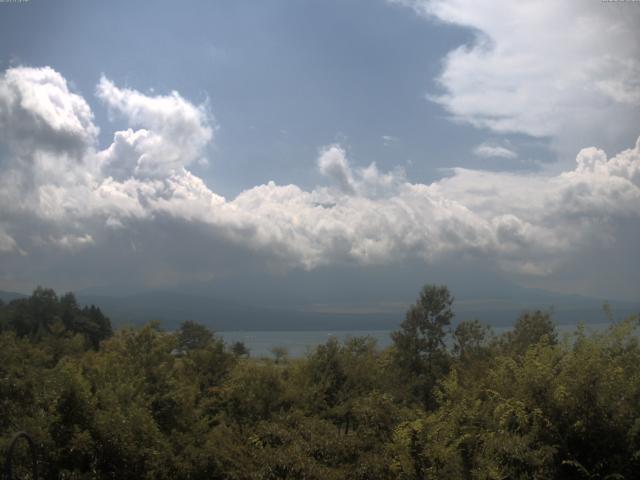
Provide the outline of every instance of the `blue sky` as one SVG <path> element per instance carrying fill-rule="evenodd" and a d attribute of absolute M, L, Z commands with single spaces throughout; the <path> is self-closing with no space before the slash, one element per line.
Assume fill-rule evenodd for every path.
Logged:
<path fill-rule="evenodd" d="M 447 52 L 474 39 L 470 30 L 420 18 L 410 10 L 381 1 L 274 2 L 153 2 L 33 2 L 4 7 L 2 19 L 3 40 L 0 53 L 5 68 L 13 64 L 52 65 L 88 100 L 102 129 L 100 140 L 103 145 L 110 143 L 115 125 L 109 124 L 105 109 L 92 95 L 101 73 L 118 84 L 145 92 L 167 93 L 175 89 L 195 103 L 208 99 L 220 128 L 215 147 L 210 150 L 211 168 L 197 171 L 220 191 L 233 196 L 244 188 L 272 180 L 309 186 L 318 180 L 311 177 L 319 147 L 340 142 L 351 151 L 354 163 L 365 165 L 373 161 L 386 169 L 401 164 L 416 181 L 430 181 L 443 175 L 440 169 L 452 166 L 495 168 L 536 168 L 535 162 L 505 162 L 499 158 L 479 159 L 470 154 L 475 145 L 495 136 L 471 127 L 452 123 L 444 110 L 424 97 L 441 89 L 435 81 Z M 526 139 L 521 147 L 537 161 L 551 159 L 542 139 Z"/>
<path fill-rule="evenodd" d="M 567 293 L 635 299 L 640 292 L 635 238 L 639 238 L 638 140 L 640 120 L 638 5 L 631 2 L 476 2 L 457 0 L 208 2 L 33 1 L 0 4 L 0 165 L 4 172 L 0 184 L 0 288 L 27 290 L 40 283 L 75 289 L 122 283 L 153 289 L 223 281 L 228 276 L 265 275 L 284 285 L 299 273 L 331 279 L 331 272 L 386 272 L 392 278 L 406 278 L 406 291 L 417 291 L 415 265 L 424 269 L 424 281 L 445 280 L 465 286 L 489 277 L 496 290 L 510 284 Z"/>

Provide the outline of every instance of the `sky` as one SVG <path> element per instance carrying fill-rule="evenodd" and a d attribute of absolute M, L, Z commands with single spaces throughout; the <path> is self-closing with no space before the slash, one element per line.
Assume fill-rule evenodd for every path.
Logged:
<path fill-rule="evenodd" d="M 423 283 L 446 283 L 465 296 L 495 296 L 519 287 L 622 300 L 640 299 L 640 80 L 640 2 L 489 0 L 163 1 L 31 0 L 0 2 L 0 289 L 27 292 L 40 284 L 63 290 L 128 291 L 150 289 L 214 291 L 239 300 L 254 295 L 266 303 L 283 302 L 294 293 L 310 305 L 385 305 L 415 295 Z"/>

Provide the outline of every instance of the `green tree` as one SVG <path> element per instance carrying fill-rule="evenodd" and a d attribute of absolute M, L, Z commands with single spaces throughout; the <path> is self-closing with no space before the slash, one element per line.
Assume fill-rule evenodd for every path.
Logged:
<path fill-rule="evenodd" d="M 92 305 L 81 309 L 73 293 L 68 293 L 59 298 L 53 290 L 39 287 L 34 290 L 31 297 L 14 300 L 0 310 L 0 321 L 4 326 L 0 326 L 0 330 L 13 330 L 19 337 L 27 337 L 35 341 L 41 340 L 46 338 L 63 336 L 60 327 L 71 336 L 79 333 L 89 346 L 97 351 L 99 343 L 112 335 L 111 322 L 98 307 Z"/>
<path fill-rule="evenodd" d="M 453 353 L 463 360 L 474 356 L 479 353 L 486 344 L 490 331 L 489 327 L 481 323 L 476 319 L 469 321 L 463 321 L 457 325 L 453 333 Z"/>
<path fill-rule="evenodd" d="M 287 358 L 288 358 L 289 352 L 287 348 L 283 346 L 274 346 L 271 350 L 272 355 L 274 356 L 274 360 L 276 364 L 280 364 L 281 363 L 286 362 Z"/>
<path fill-rule="evenodd" d="M 205 326 L 193 321 L 184 321 L 181 325 L 178 331 L 178 342 L 180 347 L 187 350 L 202 349 L 206 348 L 212 341 L 214 337 L 212 332 Z"/>
<path fill-rule="evenodd" d="M 425 406 L 432 406 L 431 390 L 439 377 L 446 373 L 448 360 L 445 345 L 445 338 L 448 332 L 448 328 L 454 315 L 452 309 L 453 299 L 446 286 L 425 285 L 421 291 L 417 300 L 409 309 L 399 331 L 393 332 L 391 336 L 394 344 L 396 360 L 401 369 L 414 379 L 414 393 L 424 402 Z"/>
<path fill-rule="evenodd" d="M 242 341 L 235 341 L 231 346 L 231 352 L 237 357 L 247 357 L 250 355 L 250 351 Z"/>
<path fill-rule="evenodd" d="M 531 346 L 543 342 L 553 345 L 557 344 L 557 333 L 550 313 L 539 310 L 529 312 L 525 312 L 518 318 L 512 331 L 507 332 L 503 337 L 502 342 L 505 348 L 515 353 L 522 354 Z"/>
<path fill-rule="evenodd" d="M 233 370 L 223 388 L 223 394 L 224 408 L 229 416 L 240 425 L 253 424 L 260 420 L 265 420 L 278 411 L 281 401 L 283 388 L 282 373 L 276 366 L 271 363 L 262 362 L 257 365 L 241 361 Z"/>

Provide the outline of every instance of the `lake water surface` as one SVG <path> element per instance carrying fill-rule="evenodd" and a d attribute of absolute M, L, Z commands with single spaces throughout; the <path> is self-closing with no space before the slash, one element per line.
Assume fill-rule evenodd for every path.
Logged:
<path fill-rule="evenodd" d="M 369 336 L 375 339 L 379 348 L 388 347 L 392 342 L 390 336 L 391 330 L 327 331 L 236 331 L 216 332 L 229 344 L 240 340 L 249 348 L 251 357 L 272 357 L 271 349 L 275 347 L 285 347 L 288 351 L 290 357 L 302 357 L 319 345 L 324 343 L 332 337 L 337 338 L 340 342 L 352 337 Z M 572 323 L 565 325 L 556 325 L 557 329 L 560 334 L 573 332 L 577 325 Z M 586 325 L 586 331 L 595 331 L 602 330 L 608 327 L 611 323 L 599 323 Z M 498 335 L 508 330 L 512 327 L 493 327 L 493 332 Z"/>

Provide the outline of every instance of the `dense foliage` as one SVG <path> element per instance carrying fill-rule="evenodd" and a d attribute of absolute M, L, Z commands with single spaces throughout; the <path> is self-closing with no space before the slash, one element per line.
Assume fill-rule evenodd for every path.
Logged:
<path fill-rule="evenodd" d="M 43 478 L 86 479 L 544 479 L 640 478 L 640 346 L 637 335 L 638 317 L 627 318 L 601 333 L 587 334 L 581 327 L 570 337 L 560 339 L 547 312 L 525 312 L 510 332 L 498 337 L 476 320 L 451 325 L 453 300 L 445 287 L 426 286 L 393 337 L 394 346 L 381 351 L 370 338 L 353 338 L 342 344 L 332 339 L 302 359 L 289 359 L 284 349 L 274 349 L 274 359 L 251 359 L 242 345 L 227 346 L 203 326 L 186 321 L 178 332 L 165 332 L 155 323 L 111 332 L 109 321 L 96 307 L 80 308 L 70 293 L 59 298 L 51 290 L 37 289 L 32 297 L 0 306 L 0 452 L 4 452 L 12 432 L 26 429 L 37 443 Z"/>

